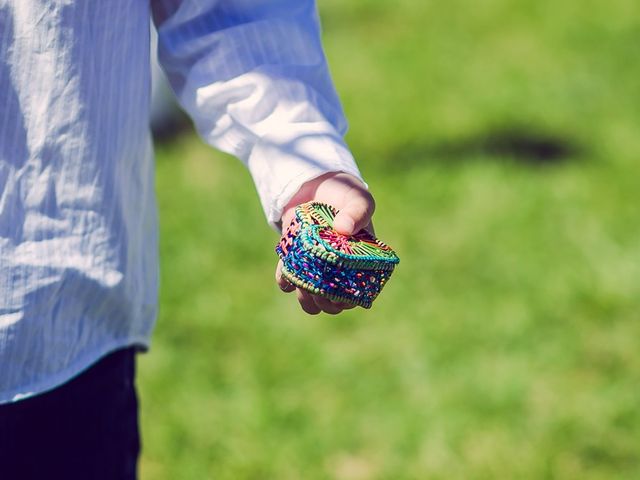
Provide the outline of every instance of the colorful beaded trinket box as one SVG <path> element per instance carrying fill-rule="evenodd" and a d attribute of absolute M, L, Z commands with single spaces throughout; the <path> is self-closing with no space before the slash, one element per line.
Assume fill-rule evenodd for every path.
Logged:
<path fill-rule="evenodd" d="M 364 230 L 350 236 L 342 235 L 333 229 L 333 220 L 337 212 L 332 206 L 317 202 L 310 202 L 296 206 L 294 218 L 276 247 L 276 251 L 283 261 L 282 274 L 291 284 L 317 295 L 336 301 L 359 305 L 365 308 L 370 308 L 400 260 L 393 250 Z"/>

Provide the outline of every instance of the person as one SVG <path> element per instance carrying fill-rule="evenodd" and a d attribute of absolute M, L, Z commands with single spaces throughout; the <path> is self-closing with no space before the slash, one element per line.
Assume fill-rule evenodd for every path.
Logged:
<path fill-rule="evenodd" d="M 323 53 L 316 5 L 313 0 L 116 0 L 97 2 L 62 0 L 1 0 L 0 9 L 0 478 L 128 479 L 136 476 L 139 440 L 135 383 L 135 353 L 147 349 L 156 316 L 158 254 L 152 147 L 149 134 L 149 16 L 158 28 L 159 59 L 181 104 L 206 142 L 241 159 L 252 176 L 269 224 L 277 229 L 286 227 L 296 204 L 311 200 L 327 202 L 341 210 L 334 223 L 346 235 L 370 225 L 375 203 L 343 138 L 347 126 Z M 296 291 L 302 309 L 309 314 L 338 313 L 349 306 Z M 282 279 L 278 265 L 275 279 L 284 292 L 297 290 Z"/>

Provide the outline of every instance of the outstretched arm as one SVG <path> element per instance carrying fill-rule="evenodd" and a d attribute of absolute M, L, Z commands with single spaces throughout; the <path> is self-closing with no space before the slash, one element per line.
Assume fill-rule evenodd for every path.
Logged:
<path fill-rule="evenodd" d="M 320 39 L 320 30 L 315 0 L 151 0 L 152 12 L 158 31 L 159 59 L 182 105 L 192 118 L 201 137 L 208 143 L 239 158 L 248 168 L 252 176 L 268 221 L 275 229 L 288 224 L 286 213 L 297 202 L 322 198 L 340 209 L 348 198 L 361 198 L 357 203 L 369 202 L 368 214 L 352 220 L 359 223 L 369 222 L 373 204 L 353 158 L 343 139 L 347 127 L 341 106 L 332 83 Z M 305 295 L 299 293 L 305 311 L 314 311 Z"/>

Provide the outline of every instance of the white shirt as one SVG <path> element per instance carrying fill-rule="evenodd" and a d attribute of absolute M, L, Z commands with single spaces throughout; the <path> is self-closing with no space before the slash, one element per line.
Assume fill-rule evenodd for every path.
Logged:
<path fill-rule="evenodd" d="M 159 58 L 180 100 L 206 142 L 239 158 L 247 166 L 255 182 L 268 222 L 275 227 L 283 207 L 304 182 L 331 170 L 360 174 L 342 138 L 347 126 L 321 48 L 318 22 L 314 0 L 0 0 L 0 404 L 44 392 L 70 379 L 110 351 L 132 345 L 147 347 L 157 312 L 157 231 L 152 148 L 149 135 L 149 17 L 152 13 L 159 32 Z"/>

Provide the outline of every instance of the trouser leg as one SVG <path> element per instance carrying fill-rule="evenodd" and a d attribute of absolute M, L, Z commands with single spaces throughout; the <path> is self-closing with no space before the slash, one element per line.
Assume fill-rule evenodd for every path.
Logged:
<path fill-rule="evenodd" d="M 134 381 L 135 373 L 135 349 L 127 348 L 110 354 L 73 380 L 49 392 L 11 404 L 0 405 L 0 478 L 4 480 L 49 479 L 62 478 L 66 480 L 79 479 L 132 480 L 136 478 L 136 467 L 140 448 L 138 425 L 138 407 Z"/>

